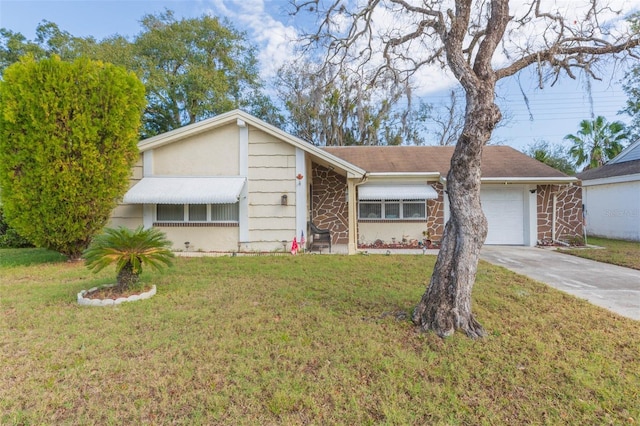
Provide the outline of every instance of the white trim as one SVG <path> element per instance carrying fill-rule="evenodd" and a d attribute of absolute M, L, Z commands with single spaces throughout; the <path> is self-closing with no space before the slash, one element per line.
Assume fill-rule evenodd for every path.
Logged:
<path fill-rule="evenodd" d="M 616 176 L 604 178 L 584 180 L 582 182 L 582 186 L 586 187 L 589 186 L 603 185 L 607 184 L 640 181 L 640 173 L 635 173 L 637 174 L 632 174 Z"/>
<path fill-rule="evenodd" d="M 296 203 L 295 207 L 296 215 L 296 237 L 300 239 L 301 232 L 306 231 L 307 203 L 307 177 L 305 152 L 297 147 L 296 149 L 296 176 L 295 197 Z M 301 179 L 296 178 L 298 175 L 302 175 Z M 305 239 L 308 239 L 308 235 L 305 233 Z"/>
<path fill-rule="evenodd" d="M 481 179 L 481 183 L 492 184 L 533 184 L 537 185 L 552 184 L 570 184 L 579 182 L 579 179 L 575 177 L 486 177 Z M 439 178 L 441 184 L 446 185 L 447 178 L 443 176 Z"/>
<path fill-rule="evenodd" d="M 148 229 L 152 227 L 153 227 L 153 225 L 155 214 L 155 205 L 153 204 L 144 204 L 143 207 L 143 225 L 144 229 Z"/>
<path fill-rule="evenodd" d="M 368 177 L 373 179 L 384 178 L 421 178 L 431 180 L 435 180 L 441 177 L 439 172 L 371 172 L 366 174 Z"/>
<path fill-rule="evenodd" d="M 248 242 L 250 238 L 249 233 L 249 210 L 248 189 L 248 185 L 243 185 L 239 197 L 239 233 L 238 237 L 240 243 Z M 248 164 L 249 158 L 249 130 L 245 121 L 238 119 L 236 123 L 237 123 L 239 134 L 239 171 L 241 176 L 248 176 L 248 172 L 249 168 Z"/>
<path fill-rule="evenodd" d="M 574 177 L 508 177 L 489 177 L 485 178 L 481 178 L 481 183 L 494 184 L 498 184 L 502 183 L 507 184 L 568 184 L 579 182 L 579 178 Z"/>
<path fill-rule="evenodd" d="M 534 185 L 530 185 L 524 189 L 529 193 L 525 192 L 525 201 L 524 212 L 525 216 L 524 220 L 525 230 L 524 228 L 525 235 L 524 242 L 525 246 L 534 247 L 537 243 L 538 236 L 537 203 L 537 187 Z"/>
<path fill-rule="evenodd" d="M 143 157 L 143 177 L 153 176 L 153 150 L 151 150 L 142 153 Z"/>

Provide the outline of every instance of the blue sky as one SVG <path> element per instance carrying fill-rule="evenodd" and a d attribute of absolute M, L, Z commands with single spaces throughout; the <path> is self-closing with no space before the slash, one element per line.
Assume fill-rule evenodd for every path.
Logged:
<path fill-rule="evenodd" d="M 29 40 L 34 38 L 36 25 L 44 20 L 54 22 L 62 29 L 76 36 L 92 36 L 99 40 L 114 34 L 132 37 L 140 31 L 139 21 L 143 15 L 170 9 L 179 17 L 198 17 L 205 13 L 228 17 L 238 29 L 246 31 L 249 37 L 259 48 L 263 77 L 268 79 L 291 54 L 291 41 L 297 33 L 297 20 L 286 13 L 288 0 L 37 0 L 0 0 L 0 27 L 24 34 Z M 519 81 L 514 77 L 499 84 L 498 102 L 505 114 L 511 117 L 509 125 L 496 130 L 495 135 L 499 141 L 521 149 L 539 139 L 561 144 L 563 136 L 577 131 L 580 120 L 590 118 L 591 108 L 584 78 L 573 80 L 564 77 L 554 86 L 540 90 L 536 88 L 537 78 L 532 72 L 526 71 L 520 74 Z M 615 76 L 609 68 L 603 75 L 604 82 L 592 82 L 593 108 L 595 115 L 604 115 L 609 121 L 618 120 L 627 121 L 626 115 L 616 115 L 624 106 L 626 98 L 619 81 L 624 74 L 620 70 Z M 421 94 L 426 101 L 436 104 L 447 100 L 447 91 L 438 86 L 435 91 L 422 90 Z M 530 106 L 528 110 L 522 92 L 526 94 Z"/>

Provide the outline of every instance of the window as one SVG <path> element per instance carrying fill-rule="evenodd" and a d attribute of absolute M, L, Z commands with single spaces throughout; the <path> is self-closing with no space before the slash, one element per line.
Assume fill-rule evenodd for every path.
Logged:
<path fill-rule="evenodd" d="M 189 211 L 189 221 L 207 221 L 207 205 L 203 204 L 199 204 L 197 205 L 188 205 Z"/>
<path fill-rule="evenodd" d="M 211 221 L 218 222 L 237 222 L 239 219 L 239 203 L 233 204 L 217 204 L 211 205 Z"/>
<path fill-rule="evenodd" d="M 184 221 L 184 205 L 161 204 L 163 205 L 157 205 L 157 220 L 165 222 L 176 221 Z"/>
<path fill-rule="evenodd" d="M 227 223 L 237 223 L 239 220 L 239 203 L 231 204 L 189 204 L 185 205 L 165 204 L 156 204 L 156 222 L 183 222 L 187 223 L 194 222 Z"/>
<path fill-rule="evenodd" d="M 382 206 L 381 202 L 377 202 L 360 202 L 359 206 L 360 218 L 377 219 L 382 218 Z"/>
<path fill-rule="evenodd" d="M 359 202 L 359 219 L 376 219 L 397 220 L 401 219 L 406 220 L 425 220 L 427 212 L 425 200 L 367 200 Z"/>

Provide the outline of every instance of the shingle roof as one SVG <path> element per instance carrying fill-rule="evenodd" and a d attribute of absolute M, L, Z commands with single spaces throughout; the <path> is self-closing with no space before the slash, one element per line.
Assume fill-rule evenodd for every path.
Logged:
<path fill-rule="evenodd" d="M 369 173 L 439 172 L 444 178 L 450 167 L 450 160 L 453 153 L 454 147 L 429 146 L 351 146 L 347 147 L 326 147 L 322 149 L 327 152 L 343 159 L 365 170 Z M 482 169 L 482 178 L 561 178 L 568 176 L 508 146 L 487 146 L 483 148 Z"/>
<path fill-rule="evenodd" d="M 640 174 L 640 160 L 634 160 L 618 163 L 610 163 L 595 169 L 590 169 L 578 174 L 577 177 L 582 180 L 588 180 L 608 178 L 612 177 L 636 174 Z"/>

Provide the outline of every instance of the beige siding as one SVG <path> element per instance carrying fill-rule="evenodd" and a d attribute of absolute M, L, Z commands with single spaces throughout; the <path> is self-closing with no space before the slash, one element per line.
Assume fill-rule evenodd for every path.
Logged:
<path fill-rule="evenodd" d="M 269 168 L 278 167 L 280 168 L 295 167 L 295 157 L 289 156 L 256 155 L 254 155 L 249 157 L 249 162 L 248 164 L 250 168 L 258 168 L 265 167 Z M 293 163 L 290 162 L 293 160 Z"/>
<path fill-rule="evenodd" d="M 112 211 L 110 219 L 107 225 L 109 227 L 115 227 L 124 226 L 133 229 L 143 224 L 143 210 L 142 205 L 135 205 L 123 204 L 121 203 Z M 129 188 L 133 187 L 138 182 L 142 179 L 143 174 L 142 155 L 140 155 L 137 162 L 133 166 L 131 175 L 129 179 Z"/>
<path fill-rule="evenodd" d="M 122 226 L 133 229 L 143 224 L 143 210 L 142 205 L 120 204 L 113 210 L 108 226 L 111 227 L 117 227 Z"/>
<path fill-rule="evenodd" d="M 153 174 L 160 176 L 234 176 L 239 174 L 239 144 L 238 127 L 234 123 L 208 132 L 192 136 L 183 140 L 166 145 L 153 150 Z"/>
<path fill-rule="evenodd" d="M 238 250 L 238 227 L 171 227 L 155 226 L 166 234 L 168 238 L 173 244 L 173 250 L 185 250 L 185 242 L 189 241 L 190 245 L 189 251 L 217 251 L 232 252 Z"/>
<path fill-rule="evenodd" d="M 295 187 L 294 176 L 288 181 L 282 180 L 252 180 L 249 177 L 248 188 L 250 194 L 258 193 L 275 194 L 295 194 Z M 279 199 L 278 195 L 275 199 Z M 251 168 L 249 172 L 251 175 Z"/>
<path fill-rule="evenodd" d="M 278 206 L 278 208 L 285 208 L 285 206 L 281 206 L 281 195 L 287 195 L 288 197 L 287 201 L 289 206 L 295 206 L 296 201 L 295 198 L 295 192 L 285 192 L 287 191 L 279 192 L 255 192 L 255 191 L 251 193 L 250 207 L 255 206 L 261 207 L 264 206 Z M 280 214 L 282 212 L 273 212 L 274 215 Z"/>
<path fill-rule="evenodd" d="M 249 157 L 248 161 L 249 171 L 248 179 L 249 207 L 249 233 L 252 250 L 267 251 L 277 251 L 283 249 L 282 241 L 291 241 L 296 234 L 295 201 L 296 180 L 295 159 L 296 152 L 294 147 L 263 132 L 250 127 L 249 136 Z M 286 194 L 288 198 L 286 207 L 281 205 L 281 196 Z"/>
<path fill-rule="evenodd" d="M 111 227 L 118 227 L 122 226 L 131 229 L 135 229 L 138 227 L 143 225 L 143 221 L 141 217 L 137 218 L 129 217 L 131 218 L 123 217 L 112 217 L 106 226 Z"/>
<path fill-rule="evenodd" d="M 259 218 L 271 218 L 278 217 L 295 218 L 295 207 L 290 203 L 286 207 L 279 204 L 267 205 L 269 204 L 257 205 L 249 205 L 249 217 L 256 219 Z"/>

